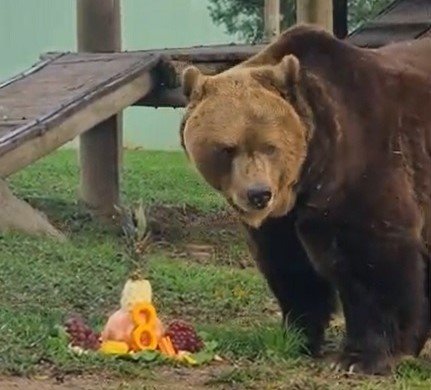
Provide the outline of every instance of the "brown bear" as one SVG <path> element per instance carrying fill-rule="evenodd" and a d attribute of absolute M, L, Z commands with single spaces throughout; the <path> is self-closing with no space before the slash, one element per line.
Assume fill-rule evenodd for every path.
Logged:
<path fill-rule="evenodd" d="M 204 76 L 195 66 L 188 67 L 183 74 L 183 90 L 189 102 L 181 127 L 182 144 L 189 158 L 208 183 L 223 195 L 245 224 L 255 259 L 280 305 L 285 321 L 301 328 L 307 337 L 309 352 L 319 354 L 327 325 L 334 310 L 336 293 L 340 299 L 346 323 L 345 344 L 337 362 L 337 368 L 372 374 L 388 372 L 401 355 L 418 355 L 424 346 L 430 326 L 431 186 L 431 38 L 394 44 L 378 49 L 357 48 L 315 27 L 299 25 L 284 32 L 276 41 L 248 60 L 215 76 Z"/>

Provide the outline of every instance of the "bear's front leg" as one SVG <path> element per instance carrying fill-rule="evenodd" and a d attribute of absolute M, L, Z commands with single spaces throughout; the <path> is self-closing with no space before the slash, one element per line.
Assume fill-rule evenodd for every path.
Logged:
<path fill-rule="evenodd" d="M 335 292 L 331 285 L 314 270 L 297 236 L 294 224 L 294 215 L 288 215 L 284 217 L 266 221 L 259 229 L 248 228 L 252 253 L 260 270 L 265 277 L 282 310 L 283 320 L 284 325 L 295 326 L 303 330 L 307 339 L 306 352 L 315 355 L 319 354 L 324 338 L 324 332 L 329 322 L 331 314 L 335 309 Z"/>
<path fill-rule="evenodd" d="M 339 367 L 349 371 L 370 374 L 384 374 L 391 370 L 401 355 L 417 355 L 424 346 L 429 328 L 429 298 L 426 290 L 427 278 L 427 260 L 421 252 L 419 243 L 412 238 L 406 238 L 401 235 L 397 237 L 371 237 L 345 229 L 336 239 L 338 253 L 337 258 L 337 280 L 346 322 L 346 337 L 344 350 L 339 359 Z"/>

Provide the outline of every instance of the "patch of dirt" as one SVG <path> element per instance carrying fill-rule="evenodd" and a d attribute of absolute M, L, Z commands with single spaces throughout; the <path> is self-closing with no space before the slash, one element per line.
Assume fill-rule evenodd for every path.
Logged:
<path fill-rule="evenodd" d="M 245 235 L 242 226 L 235 216 L 228 211 L 222 211 L 210 213 L 206 213 L 188 206 L 181 207 L 175 206 L 155 205 L 148 209 L 150 227 L 152 234 L 156 241 L 170 248 L 173 256 L 177 257 L 188 257 L 202 263 L 214 262 L 226 265 L 235 265 L 243 268 L 253 265 L 247 248 Z"/>
<path fill-rule="evenodd" d="M 0 377 L 0 390 L 7 390 L 96 390 L 174 390 L 208 390 L 210 387 L 206 384 L 221 373 L 226 367 L 223 365 L 216 365 L 203 368 L 174 368 L 158 367 L 149 372 L 149 376 L 137 379 L 113 378 L 101 374 L 97 376 L 76 376 L 72 375 L 64 377 L 60 381 L 48 376 L 36 376 L 31 378 L 15 377 Z M 224 387 L 218 387 L 220 390 Z"/>
<path fill-rule="evenodd" d="M 176 258 L 188 258 L 200 263 L 208 264 L 209 263 L 236 266 L 242 268 L 254 266 L 246 244 L 246 237 L 241 224 L 233 214 L 227 210 L 205 212 L 190 206 L 156 205 L 148 206 L 148 217 L 151 232 L 157 246 L 162 248 Z M 49 218 L 53 225 L 63 232 L 71 234 L 90 229 L 95 225 L 102 230 L 108 228 L 92 222 L 91 214 L 81 205 L 76 202 L 66 202 L 61 200 L 48 198 L 30 198 L 26 199 L 32 206 L 43 211 Z M 121 229 L 113 230 L 121 234 Z"/>

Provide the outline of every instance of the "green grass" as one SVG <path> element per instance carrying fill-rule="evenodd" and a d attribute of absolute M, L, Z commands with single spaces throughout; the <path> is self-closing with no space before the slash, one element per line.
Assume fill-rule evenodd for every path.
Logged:
<path fill-rule="evenodd" d="M 131 202 L 142 198 L 147 203 L 183 205 L 190 205 L 202 211 L 209 211 L 218 210 L 224 207 L 222 199 L 206 185 L 194 171 L 182 152 L 153 152 L 127 151 L 124 156 L 124 167 L 122 173 L 122 195 L 125 202 Z M 48 196 L 71 201 L 75 200 L 79 181 L 78 170 L 75 151 L 70 150 L 63 150 L 49 156 L 15 175 L 12 179 L 12 187 L 19 196 L 37 198 Z"/>
<path fill-rule="evenodd" d="M 10 181 L 15 193 L 40 206 L 61 225 L 69 227 L 70 241 L 65 244 L 13 234 L 0 237 L 0 373 L 26 375 L 47 372 L 51 375 L 86 373 L 122 376 L 127 379 L 146 378 L 153 388 L 162 388 L 166 368 L 110 359 L 92 355 L 77 357 L 68 351 L 63 340 L 58 337 L 58 325 L 73 312 L 81 313 L 96 329 L 102 326 L 109 312 L 117 307 L 121 289 L 129 273 L 130 266 L 121 237 L 90 221 L 87 214 L 75 203 L 78 173 L 73 151 L 60 151 L 12 177 Z M 392 378 L 370 378 L 350 377 L 331 373 L 326 362 L 307 359 L 298 354 L 303 341 L 301 335 L 292 330 L 285 335 L 281 332 L 274 302 L 264 281 L 254 268 L 241 268 L 219 259 L 202 263 L 190 257 L 177 257 L 165 249 L 155 249 L 148 256 L 149 274 L 153 285 L 155 301 L 162 319 L 183 318 L 191 321 L 211 340 L 218 341 L 217 353 L 226 360 L 219 368 L 190 368 L 187 375 L 192 376 L 195 369 L 199 379 L 208 374 L 202 385 L 206 388 L 261 389 L 342 389 L 431 388 L 431 368 L 421 360 L 411 360 L 403 363 Z M 133 201 L 142 198 L 146 204 L 187 205 L 209 215 L 223 211 L 223 202 L 194 173 L 181 153 L 126 152 L 123 185 L 125 201 Z M 212 241 L 219 239 L 222 246 L 230 245 L 238 257 L 245 255 L 233 235 L 222 230 L 215 232 Z M 203 238 L 209 230 L 207 225 L 199 232 L 195 226 L 188 240 L 195 241 Z M 173 383 L 179 386 L 183 377 L 172 371 Z"/>

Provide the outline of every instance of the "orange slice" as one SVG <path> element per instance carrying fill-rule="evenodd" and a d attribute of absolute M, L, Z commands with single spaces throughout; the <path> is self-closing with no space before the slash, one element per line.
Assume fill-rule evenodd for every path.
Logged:
<path fill-rule="evenodd" d="M 151 303 L 143 302 L 134 305 L 131 313 L 133 322 L 137 325 L 146 324 L 151 326 L 155 324 L 157 316 L 155 308 Z"/>
<path fill-rule="evenodd" d="M 154 350 L 157 348 L 158 342 L 156 335 L 153 328 L 141 323 L 132 333 L 132 337 L 133 345 L 136 350 Z"/>

